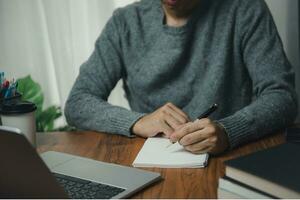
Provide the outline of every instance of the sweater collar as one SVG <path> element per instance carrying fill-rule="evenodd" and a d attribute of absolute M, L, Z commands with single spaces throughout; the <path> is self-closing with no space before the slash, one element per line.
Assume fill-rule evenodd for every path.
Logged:
<path fill-rule="evenodd" d="M 202 4 L 196 8 L 195 9 L 191 15 L 191 17 L 190 15 L 186 24 L 180 27 L 172 27 L 165 24 L 164 25 L 165 13 L 162 4 L 161 0 L 152 0 L 152 5 L 155 10 L 157 18 L 156 16 L 156 18 L 158 25 L 162 28 L 164 32 L 175 35 L 179 34 L 183 34 L 187 32 L 189 30 L 193 28 L 193 26 L 205 9 L 204 10 L 204 5 Z"/>

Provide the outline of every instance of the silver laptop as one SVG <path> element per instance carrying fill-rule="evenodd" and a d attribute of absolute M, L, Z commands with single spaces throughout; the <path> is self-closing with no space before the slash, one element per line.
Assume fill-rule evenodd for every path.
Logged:
<path fill-rule="evenodd" d="M 123 166 L 97 161 L 90 159 L 62 153 L 50 151 L 39 155 L 36 151 L 18 129 L 0 126 L 0 156 L 1 160 L 0 169 L 0 198 L 54 198 L 95 199 L 125 198 L 157 181 L 161 180 L 160 174 Z"/>

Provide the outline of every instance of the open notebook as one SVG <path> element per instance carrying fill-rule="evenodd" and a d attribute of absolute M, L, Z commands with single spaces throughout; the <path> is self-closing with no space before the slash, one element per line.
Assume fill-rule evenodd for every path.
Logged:
<path fill-rule="evenodd" d="M 152 138 L 147 139 L 144 145 L 137 156 L 133 163 L 133 167 L 148 167 L 171 168 L 204 168 L 207 164 L 208 158 L 208 154 L 204 154 L 196 155 L 191 153 L 187 151 L 180 145 L 178 143 L 170 147 L 170 143 L 169 139 L 164 138 L 160 137 Z"/>

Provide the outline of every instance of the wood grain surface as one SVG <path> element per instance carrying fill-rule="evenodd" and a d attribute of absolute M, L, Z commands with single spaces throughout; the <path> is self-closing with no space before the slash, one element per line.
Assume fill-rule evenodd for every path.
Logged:
<path fill-rule="evenodd" d="M 180 198 L 184 199 L 189 198 L 217 198 L 217 189 L 219 177 L 223 176 L 225 171 L 223 162 L 227 160 L 252 153 L 264 149 L 281 144 L 285 142 L 285 138 L 283 134 L 276 134 L 262 139 L 256 142 L 250 143 L 217 157 L 211 157 L 208 166 L 203 169 L 169 169 L 145 168 L 143 169 L 161 173 L 163 180 L 147 188 L 131 197 L 134 198 L 146 198 L 150 199 L 155 198 Z M 38 152 L 55 151 L 62 152 L 85 157 L 101 161 L 130 166 L 143 145 L 145 140 L 141 138 L 129 138 L 121 136 L 101 133 L 89 132 L 60 132 L 56 133 L 38 133 L 37 136 Z"/>

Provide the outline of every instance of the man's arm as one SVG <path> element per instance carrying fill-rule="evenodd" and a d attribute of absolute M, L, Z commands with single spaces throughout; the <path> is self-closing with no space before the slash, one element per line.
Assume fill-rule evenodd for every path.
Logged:
<path fill-rule="evenodd" d="M 111 105 L 107 102 L 107 98 L 118 81 L 122 78 L 124 71 L 121 48 L 120 45 L 121 41 L 120 36 L 120 29 L 125 28 L 118 20 L 117 12 L 115 12 L 112 18 L 108 21 L 102 33 L 95 44 L 95 49 L 88 61 L 83 64 L 80 69 L 80 73 L 72 89 L 66 104 L 65 111 L 66 118 L 69 124 L 75 126 L 80 129 L 120 134 L 131 136 L 130 129 L 135 122 L 145 114 L 130 111 L 120 107 Z"/>
<path fill-rule="evenodd" d="M 241 39 L 241 48 L 245 64 L 247 68 L 253 84 L 253 93 L 256 98 L 251 104 L 233 115 L 219 121 L 224 127 L 228 135 L 230 146 L 234 147 L 244 142 L 259 138 L 265 135 L 285 127 L 292 123 L 296 116 L 297 112 L 297 102 L 294 84 L 294 73 L 290 64 L 287 59 L 277 30 L 270 12 L 267 6 L 263 0 L 254 0 L 250 1 L 245 0 L 241 1 L 241 7 L 238 18 L 239 36 Z"/>
<path fill-rule="evenodd" d="M 130 136 L 133 134 L 143 137 L 151 137 L 163 132 L 167 137 L 178 127 L 189 121 L 188 116 L 181 110 L 171 103 L 167 103 L 152 113 L 146 114 L 134 112 L 128 110 L 117 106 L 113 106 L 106 102 L 111 91 L 119 80 L 123 77 L 124 69 L 120 44 L 121 42 L 120 35 L 125 32 L 119 29 L 125 29 L 118 20 L 118 14 L 116 11 L 114 16 L 110 19 L 101 35 L 96 43 L 94 52 L 87 62 L 81 66 L 80 74 L 77 79 L 73 87 L 66 104 L 65 113 L 68 123 L 80 129 L 119 134 Z"/>
<path fill-rule="evenodd" d="M 297 114 L 297 100 L 294 85 L 294 74 L 283 50 L 283 46 L 272 18 L 271 14 L 263 0 L 240 0 L 241 6 L 237 8 L 239 13 L 236 26 L 238 26 L 239 32 L 241 52 L 253 84 L 253 93 L 256 98 L 251 104 L 240 110 L 232 115 L 220 120 L 214 121 L 208 119 L 204 119 L 189 123 L 177 130 L 170 136 L 173 142 L 179 141 L 187 150 L 196 153 L 206 153 L 219 154 L 228 148 L 233 148 L 243 143 L 251 141 L 262 137 L 268 134 L 285 127 L 292 123 Z"/>

